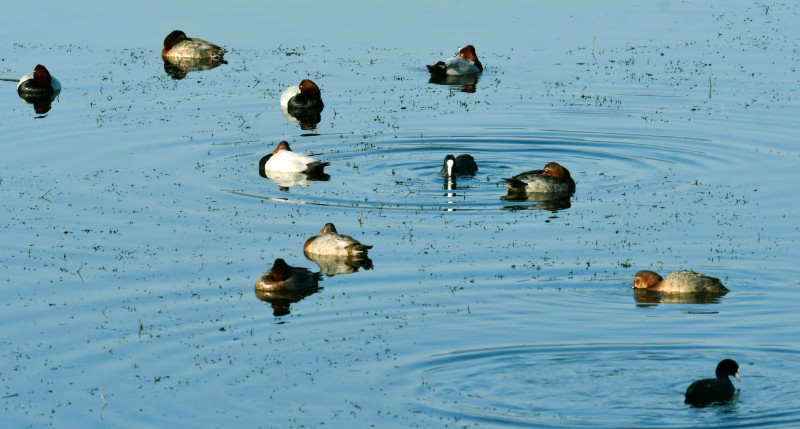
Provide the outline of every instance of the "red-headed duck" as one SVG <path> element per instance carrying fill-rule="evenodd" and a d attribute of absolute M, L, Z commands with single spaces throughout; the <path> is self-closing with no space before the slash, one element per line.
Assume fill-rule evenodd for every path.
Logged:
<path fill-rule="evenodd" d="M 311 175 L 319 175 L 323 174 L 323 168 L 331 163 L 317 161 L 312 158 L 291 151 L 289 144 L 285 141 L 281 141 L 273 152 L 262 158 L 260 164 L 265 172 L 271 171 L 285 173 L 303 173 Z"/>
<path fill-rule="evenodd" d="M 321 97 L 321 92 L 318 86 L 312 81 L 308 79 L 303 79 L 298 86 L 293 86 L 287 89 L 283 92 L 280 101 L 281 108 L 288 109 L 290 113 L 294 110 L 312 110 L 321 111 L 324 107 Z"/>
<path fill-rule="evenodd" d="M 475 175 L 478 169 L 478 167 L 474 159 L 471 155 L 465 154 L 458 155 L 457 157 L 450 154 L 444 158 L 443 165 L 439 174 L 446 176 L 465 175 Z"/>
<path fill-rule="evenodd" d="M 312 254 L 350 256 L 359 256 L 366 255 L 367 251 L 374 246 L 362 244 L 351 236 L 339 234 L 332 223 L 326 223 L 321 230 L 319 235 L 309 238 L 305 243 L 304 248 L 304 252 Z"/>
<path fill-rule="evenodd" d="M 543 170 L 534 170 L 522 173 L 505 180 L 505 185 L 508 191 L 509 196 L 514 197 L 523 197 L 527 195 L 546 196 L 554 198 L 565 197 L 572 195 L 575 191 L 575 183 L 567 169 L 556 162 L 550 162 L 545 165 Z"/>
<path fill-rule="evenodd" d="M 312 273 L 309 269 L 298 267 L 290 267 L 283 259 L 279 258 L 275 260 L 271 269 L 257 280 L 255 284 L 256 289 L 262 291 L 293 291 L 317 289 L 321 277 L 320 273 Z"/>
<path fill-rule="evenodd" d="M 728 376 L 733 376 L 740 381 L 741 379 L 738 372 L 739 366 L 733 359 L 723 359 L 717 366 L 715 374 L 717 378 L 709 378 L 696 381 L 689 386 L 685 394 L 685 404 L 702 405 L 731 399 L 735 392 L 735 387 Z"/>
<path fill-rule="evenodd" d="M 168 34 L 164 40 L 164 46 L 162 50 L 162 56 L 166 58 L 173 59 L 189 58 L 206 59 L 221 61 L 225 52 L 225 50 L 219 46 L 199 38 L 190 38 L 182 31 L 176 30 Z"/>
<path fill-rule="evenodd" d="M 438 62 L 432 65 L 427 66 L 430 73 L 436 75 L 469 75 L 481 73 L 483 71 L 483 67 L 477 56 L 473 45 L 468 45 L 459 49 L 458 54 L 446 60 Z"/>
<path fill-rule="evenodd" d="M 696 293 L 719 294 L 725 293 L 729 290 L 723 285 L 719 279 L 688 270 L 683 270 L 669 274 L 666 278 L 662 278 L 659 274 L 649 270 L 642 270 L 635 274 L 633 282 L 633 288 L 638 289 L 645 289 L 649 291 L 667 293 Z"/>
<path fill-rule="evenodd" d="M 20 97 L 26 98 L 47 97 L 51 97 L 59 93 L 61 89 L 61 85 L 59 81 L 51 75 L 45 66 L 39 64 L 34 67 L 33 72 L 25 75 L 19 80 L 17 87 L 17 91 Z"/>

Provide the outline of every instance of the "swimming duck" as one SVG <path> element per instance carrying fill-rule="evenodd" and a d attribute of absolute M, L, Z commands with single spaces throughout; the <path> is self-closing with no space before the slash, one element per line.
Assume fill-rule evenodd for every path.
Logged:
<path fill-rule="evenodd" d="M 535 170 L 524 172 L 504 181 L 508 192 L 509 197 L 524 197 L 533 194 L 539 196 L 545 196 L 549 198 L 556 198 L 570 196 L 575 192 L 575 183 L 567 169 L 556 162 L 550 162 L 545 165 L 543 170 Z"/>
<path fill-rule="evenodd" d="M 350 236 L 338 233 L 335 227 L 332 223 L 326 223 L 321 230 L 319 235 L 309 238 L 304 245 L 304 252 L 313 254 L 351 256 L 357 256 L 366 255 L 367 251 L 374 246 L 369 245 L 365 245 Z"/>
<path fill-rule="evenodd" d="M 724 401 L 729 399 L 735 394 L 735 388 L 728 376 L 733 376 L 740 381 L 741 379 L 738 373 L 739 366 L 733 359 L 723 359 L 717 366 L 715 374 L 717 378 L 709 378 L 696 381 L 691 384 L 687 389 L 685 395 L 685 403 L 690 404 L 697 405 L 720 401 Z"/>
<path fill-rule="evenodd" d="M 481 63 L 478 59 L 473 45 L 468 45 L 459 49 L 458 54 L 444 61 L 440 61 L 432 65 L 427 66 L 430 73 L 436 75 L 468 75 L 482 73 L 483 67 Z"/>
<path fill-rule="evenodd" d="M 725 293 L 729 290 L 723 285 L 719 279 L 688 270 L 683 270 L 669 274 L 666 278 L 662 278 L 659 274 L 649 270 L 642 270 L 635 274 L 633 282 L 633 288 L 638 289 L 645 289 L 649 291 L 667 293 L 696 293 L 719 294 Z"/>
<path fill-rule="evenodd" d="M 444 162 L 440 174 L 445 176 L 464 175 L 472 175 L 476 174 L 478 167 L 473 157 L 467 154 L 458 155 L 457 157 L 450 154 L 444 158 Z"/>
<path fill-rule="evenodd" d="M 317 161 L 310 157 L 292 152 L 287 141 L 281 141 L 273 152 L 262 158 L 260 162 L 261 169 L 265 171 L 270 171 L 288 173 L 304 173 L 310 175 L 324 175 L 323 168 L 331 163 Z"/>
<path fill-rule="evenodd" d="M 282 108 L 289 110 L 290 114 L 294 110 L 309 110 L 322 111 L 324 107 L 321 97 L 321 92 L 318 86 L 312 81 L 308 79 L 303 79 L 298 86 L 293 86 L 285 90 L 281 95 L 280 104 Z"/>
<path fill-rule="evenodd" d="M 17 91 L 20 97 L 25 98 L 53 97 L 59 93 L 61 89 L 61 85 L 59 81 L 51 75 L 45 66 L 39 64 L 34 67 L 33 72 L 25 75 L 19 80 L 17 87 Z"/>
<path fill-rule="evenodd" d="M 291 291 L 317 289 L 321 277 L 320 273 L 312 273 L 309 269 L 298 267 L 290 267 L 283 259 L 279 258 L 275 260 L 271 269 L 257 280 L 255 284 L 256 289 L 262 291 Z"/>
<path fill-rule="evenodd" d="M 164 47 L 162 50 L 162 56 L 171 59 L 188 58 L 209 59 L 218 61 L 222 61 L 225 50 L 219 46 L 199 38 L 189 38 L 182 30 L 174 30 L 165 37 L 164 42 Z"/>

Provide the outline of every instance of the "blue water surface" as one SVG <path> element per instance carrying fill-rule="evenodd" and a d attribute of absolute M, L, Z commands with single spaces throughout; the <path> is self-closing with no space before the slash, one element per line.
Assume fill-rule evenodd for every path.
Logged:
<path fill-rule="evenodd" d="M 103 3 L 46 1 L 34 9 L 23 3 L 5 5 L 0 27 L 0 124 L 4 133 L 0 172 L 0 346 L 0 408 L 7 427 L 552 427 L 567 428 L 792 427 L 800 425 L 800 317 L 796 314 L 800 161 L 798 145 L 798 6 L 759 2 L 451 2 L 238 2 Z M 303 255 L 302 244 L 327 222 L 372 247 L 373 268 L 323 277 L 318 293 L 269 301 L 252 286 L 276 258 L 317 271 L 320 267 Z M 574 196 L 561 205 L 506 200 L 503 179 L 554 160 L 567 167 L 578 185 Z M 731 291 L 723 297 L 643 296 L 630 290 L 634 273 L 644 268 L 663 273 L 689 268 L 720 278 Z M 159 53 L 164 36 L 176 28 L 226 47 L 226 64 L 177 79 L 168 73 Z M 258 161 L 284 139 L 293 149 L 328 162 L 329 180 L 285 185 L 259 175 Z M 709 376 L 723 357 L 738 360 L 742 377 L 735 400 L 702 409 L 683 405 L 683 393 L 691 381 Z M 311 78 L 321 86 L 325 108 L 316 127 L 303 127 L 280 114 L 280 92 L 304 78 Z M 64 87 L 45 114 L 18 99 L 12 81 L 44 63 Z M 434 83 L 424 67 L 472 43 L 487 70 L 476 80 Z M 445 154 L 473 154 L 480 171 L 451 185 L 438 174 Z"/>

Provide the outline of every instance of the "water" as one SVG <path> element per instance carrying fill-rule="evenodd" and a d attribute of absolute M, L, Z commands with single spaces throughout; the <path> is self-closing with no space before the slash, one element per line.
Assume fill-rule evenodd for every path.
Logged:
<path fill-rule="evenodd" d="M 404 2 L 391 5 L 346 4 L 299 14 L 316 3 L 195 7 L 178 23 L 169 13 L 154 17 L 155 4 L 59 6 L 25 27 L 11 20 L 22 5 L 9 5 L 3 20 L 0 77 L 16 78 L 43 62 L 65 86 L 45 116 L 20 101 L 7 81 L 0 106 L 5 149 L 0 163 L 2 286 L 0 391 L 7 426 L 180 427 L 320 427 L 790 427 L 800 425 L 797 293 L 797 125 L 798 7 L 779 3 L 544 5 L 530 3 L 437 5 Z M 252 284 L 279 256 L 292 265 L 318 269 L 302 252 L 302 243 L 326 222 L 372 246 L 373 269 L 325 277 L 320 292 L 275 303 L 260 301 Z M 633 295 L 632 274 L 644 268 L 665 273 L 687 267 L 721 278 L 732 292 L 709 301 Z M 571 170 L 578 189 L 567 205 L 504 201 L 502 179 L 556 160 Z M 158 53 L 163 36 L 176 27 L 229 48 L 228 64 L 176 80 L 167 74 Z M 258 160 L 281 140 L 330 164 L 330 179 L 283 189 L 258 174 Z M 711 376 L 717 362 L 726 356 L 741 363 L 740 395 L 729 404 L 695 409 L 682 404 L 684 389 L 695 379 Z M 326 106 L 316 130 L 305 130 L 281 116 L 277 101 L 281 91 L 306 76 L 320 84 Z M 472 42 L 487 70 L 476 82 L 430 83 L 424 66 Z M 472 153 L 479 165 L 479 173 L 446 190 L 438 171 L 447 153 Z M 313 31 L 297 31 L 291 16 L 303 16 Z M 442 26 L 470 18 L 472 26 Z"/>

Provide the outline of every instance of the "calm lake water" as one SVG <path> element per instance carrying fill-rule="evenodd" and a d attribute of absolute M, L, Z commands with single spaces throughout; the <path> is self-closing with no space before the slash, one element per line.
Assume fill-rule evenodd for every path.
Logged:
<path fill-rule="evenodd" d="M 548 427 L 561 428 L 800 427 L 800 318 L 798 311 L 800 136 L 800 6 L 777 2 L 568 2 L 398 2 L 392 3 L 247 2 L 222 8 L 217 2 L 46 3 L 38 21 L 20 21 L 30 11 L 24 3 L 6 5 L 0 21 L 0 78 L 15 79 L 44 63 L 64 86 L 49 112 L 40 115 L 17 97 L 13 82 L 1 82 L 0 113 L 4 148 L 0 163 L 0 346 L 0 407 L 6 427 Z M 252 285 L 280 256 L 291 265 L 320 269 L 303 255 L 302 244 L 326 222 L 372 246 L 373 269 L 325 277 L 317 294 L 269 303 L 258 298 Z M 567 166 L 578 184 L 575 196 L 560 206 L 504 200 L 503 179 L 550 161 Z M 710 301 L 632 294 L 632 276 L 643 268 L 663 273 L 690 268 L 721 278 L 732 292 Z M 177 28 L 227 47 L 228 64 L 175 79 L 167 73 L 159 52 L 164 35 Z M 330 179 L 286 187 L 258 174 L 258 161 L 284 139 L 293 149 L 329 162 Z M 728 356 L 741 364 L 738 397 L 726 404 L 696 409 L 683 404 L 683 392 L 694 379 L 712 376 L 717 362 Z M 320 85 L 326 106 L 314 130 L 283 117 L 277 102 L 282 90 L 308 76 Z M 431 83 L 425 67 L 466 44 L 474 44 L 486 70 L 475 82 Z M 472 153 L 479 165 L 479 173 L 446 190 L 438 170 L 448 154 Z"/>

